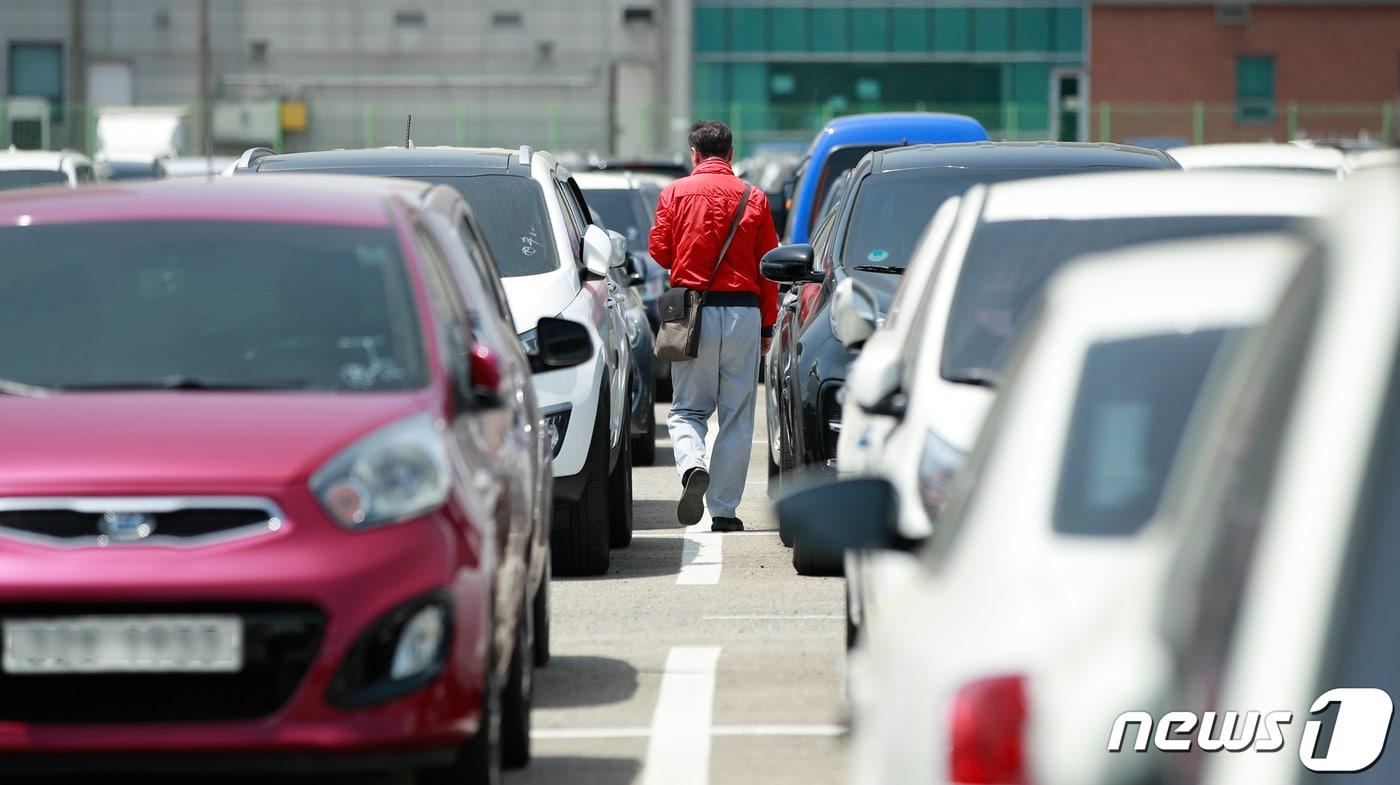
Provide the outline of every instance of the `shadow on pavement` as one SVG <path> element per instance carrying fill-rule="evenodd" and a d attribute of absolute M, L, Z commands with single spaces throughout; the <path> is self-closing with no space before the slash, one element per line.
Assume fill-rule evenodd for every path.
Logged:
<path fill-rule="evenodd" d="M 633 531 L 643 531 L 673 529 L 682 529 L 686 527 L 677 520 L 677 500 L 633 499 Z M 676 492 L 678 498 L 681 488 L 677 482 Z"/>
<path fill-rule="evenodd" d="M 561 785 L 630 785 L 640 772 L 641 763 L 633 759 L 609 758 L 592 758 L 568 756 L 553 757 L 536 755 L 525 770 L 506 773 L 502 781 L 508 785 L 550 784 L 557 783 Z"/>
<path fill-rule="evenodd" d="M 589 656 L 560 656 L 552 658 L 548 666 L 535 672 L 534 708 L 567 708 L 618 703 L 630 699 L 637 690 L 638 683 L 637 670 L 630 664 L 622 660 Z"/>
<path fill-rule="evenodd" d="M 679 573 L 681 556 L 684 545 L 684 537 L 640 537 L 633 540 L 630 546 L 624 549 L 614 549 L 611 553 L 611 563 L 609 571 L 602 576 L 578 577 L 555 576 L 552 580 L 563 582 L 605 581 L 632 578 L 641 578 L 674 575 Z"/>

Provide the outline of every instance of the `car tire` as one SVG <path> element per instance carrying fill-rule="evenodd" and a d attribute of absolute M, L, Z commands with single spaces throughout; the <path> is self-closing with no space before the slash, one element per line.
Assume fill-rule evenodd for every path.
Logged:
<path fill-rule="evenodd" d="M 796 469 L 796 461 L 791 455 L 786 439 L 782 439 L 779 444 L 779 461 L 776 465 L 777 470 L 775 476 L 770 479 L 770 487 L 775 487 L 776 497 L 780 497 L 790 490 L 789 484 Z M 781 544 L 789 548 L 793 548 L 793 540 L 790 534 L 784 531 L 780 525 L 779 530 Z"/>
<path fill-rule="evenodd" d="M 482 694 L 481 719 L 477 733 L 458 750 L 456 760 L 446 768 L 423 769 L 417 772 L 414 778 L 417 785 L 500 785 L 502 764 L 501 736 L 502 732 L 501 688 L 494 665 L 495 659 L 493 654 L 487 668 L 485 689 Z"/>
<path fill-rule="evenodd" d="M 844 569 L 844 561 L 841 553 L 822 548 L 817 548 L 810 545 L 805 545 L 800 541 L 795 541 L 792 546 L 793 560 L 793 565 L 797 573 L 804 576 L 840 576 Z"/>
<path fill-rule="evenodd" d="M 530 740 L 534 669 L 533 604 L 522 599 L 516 627 L 516 640 L 502 697 L 501 763 L 504 768 L 519 769 L 529 764 L 531 749 Z"/>
<path fill-rule="evenodd" d="M 598 410 L 591 442 L 584 469 L 585 475 L 583 492 L 578 501 L 556 503 L 551 534 L 551 551 L 556 574 L 571 576 L 592 576 L 607 573 L 610 561 L 609 548 L 608 495 L 609 479 L 608 475 L 609 431 L 607 410 L 604 404 Z M 600 400 L 607 400 L 605 391 Z"/>
<path fill-rule="evenodd" d="M 550 641 L 551 622 L 550 615 L 550 586 L 552 567 L 548 559 L 544 574 L 532 600 L 533 607 L 532 618 L 534 626 L 534 640 L 533 653 L 535 668 L 541 668 L 547 666 L 551 658 Z"/>
<path fill-rule="evenodd" d="M 618 459 L 609 477 L 608 509 L 609 529 L 609 545 L 614 548 L 625 548 L 631 544 L 633 533 L 633 504 L 631 439 L 623 438 L 620 442 Z"/>
<path fill-rule="evenodd" d="M 650 466 L 655 465 L 656 455 L 656 427 L 654 401 L 648 407 L 645 433 L 639 435 L 632 438 L 632 455 L 633 465 Z"/>

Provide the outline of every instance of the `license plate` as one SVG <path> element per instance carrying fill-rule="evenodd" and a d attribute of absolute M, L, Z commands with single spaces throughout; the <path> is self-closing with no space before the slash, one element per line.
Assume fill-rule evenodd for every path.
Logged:
<path fill-rule="evenodd" d="M 241 669 L 243 656 L 241 619 L 235 616 L 198 615 L 103 616 L 3 619 L 3 670 L 8 674 L 130 673 L 205 673 L 236 672 Z"/>

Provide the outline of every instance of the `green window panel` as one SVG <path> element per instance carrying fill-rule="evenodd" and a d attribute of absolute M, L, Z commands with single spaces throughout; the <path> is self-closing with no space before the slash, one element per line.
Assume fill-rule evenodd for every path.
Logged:
<path fill-rule="evenodd" d="M 63 66 L 62 47 L 58 44 L 39 43 L 31 44 L 11 43 L 9 49 L 9 95 L 47 97 L 56 105 L 63 101 Z"/>
<path fill-rule="evenodd" d="M 794 8 L 773 8 L 772 13 L 772 50 L 781 52 L 806 51 L 811 47 L 809 17 L 806 9 Z"/>
<path fill-rule="evenodd" d="M 1054 18 L 1055 51 L 1064 52 L 1081 52 L 1083 48 L 1083 13 L 1081 8 L 1075 7 L 1055 9 Z"/>
<path fill-rule="evenodd" d="M 1014 29 L 1014 51 L 1024 51 L 1044 52 L 1053 50 L 1051 36 L 1051 23 L 1052 9 L 1041 7 L 1025 7 L 1016 9 Z"/>
<path fill-rule="evenodd" d="M 971 13 L 968 9 L 954 8 L 936 8 L 934 12 L 934 50 L 941 52 L 964 52 L 971 50 Z"/>
<path fill-rule="evenodd" d="M 887 52 L 891 49 L 888 8 L 860 8 L 850 11 L 853 18 L 853 50 L 863 52 Z"/>
<path fill-rule="evenodd" d="M 973 11 L 973 47 L 975 51 L 989 52 L 1004 52 L 1010 50 L 1010 26 L 1011 16 L 1010 9 L 1002 8 L 979 8 Z"/>
<path fill-rule="evenodd" d="M 766 9 L 756 8 L 736 8 L 729 9 L 729 17 L 731 41 L 731 51 L 742 52 L 761 52 L 767 50 L 768 13 Z"/>
<path fill-rule="evenodd" d="M 727 29 L 727 10 L 723 8 L 702 6 L 695 9 L 695 27 L 694 34 L 695 48 L 697 52 L 723 52 L 728 50 Z"/>
<path fill-rule="evenodd" d="M 928 35 L 929 19 L 925 9 L 917 8 L 897 8 L 891 10 L 892 37 L 894 50 L 900 52 L 920 52 L 929 50 L 929 39 Z"/>
<path fill-rule="evenodd" d="M 1011 96 L 1020 101 L 1033 101 L 1048 102 L 1050 65 L 1044 63 L 1015 63 L 1010 65 L 1012 72 Z"/>
<path fill-rule="evenodd" d="M 849 47 L 848 15 L 846 9 L 836 8 L 816 8 L 812 10 L 813 32 L 813 51 L 819 52 L 830 51 L 847 51 Z"/>
<path fill-rule="evenodd" d="M 698 115 L 713 116 L 728 102 L 727 75 L 727 63 L 695 63 L 693 71 L 693 99 Z"/>
<path fill-rule="evenodd" d="M 1252 55 L 1237 57 L 1236 94 L 1236 113 L 1238 122 L 1263 122 L 1272 123 L 1275 119 L 1275 62 L 1273 56 Z"/>

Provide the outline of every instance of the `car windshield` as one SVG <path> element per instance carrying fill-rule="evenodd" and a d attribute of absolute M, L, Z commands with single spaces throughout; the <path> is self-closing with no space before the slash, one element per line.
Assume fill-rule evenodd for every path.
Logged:
<path fill-rule="evenodd" d="M 860 145 L 837 148 L 827 155 L 815 192 L 815 201 L 812 205 L 809 218 L 809 232 L 816 226 L 821 215 L 823 206 L 833 184 L 847 171 L 855 167 L 865 155 L 871 151 L 885 149 L 892 145 L 886 144 Z"/>
<path fill-rule="evenodd" d="M 630 189 L 609 188 L 582 189 L 590 211 L 601 220 L 606 227 L 625 235 L 632 249 L 644 248 L 650 228 L 650 222 L 638 193 Z"/>
<path fill-rule="evenodd" d="M 481 227 L 502 277 L 530 276 L 550 272 L 559 267 L 543 192 L 536 182 L 526 177 L 510 175 L 486 175 L 433 177 L 414 174 L 413 179 L 453 186 L 471 207 Z"/>
<path fill-rule="evenodd" d="M 416 310 L 397 235 L 391 229 L 235 222 L 108 222 L 0 228 L 0 347 L 0 378 L 43 387 L 66 389 L 299 389 L 343 391 L 384 391 L 423 387 L 428 379 Z"/>
<path fill-rule="evenodd" d="M 68 177 L 64 172 L 55 170 L 0 170 L 0 191 L 42 186 L 68 184 Z"/>
<path fill-rule="evenodd" d="M 1029 306 L 1050 276 L 1075 257 L 1145 242 L 1225 234 L 1277 232 L 1294 226 L 1298 219 L 1291 216 L 1185 216 L 1096 219 L 1045 219 L 984 222 L 977 227 L 967 251 L 952 302 L 940 366 L 941 377 L 952 382 L 978 382 L 995 376 L 1001 369 L 1007 350 Z"/>
<path fill-rule="evenodd" d="M 1231 331 L 1223 330 L 1198 330 L 1193 332 L 1162 334 L 1096 344 L 1087 353 L 1070 422 L 1053 519 L 1053 529 L 1062 534 L 1096 536 L 1124 536 L 1134 534 L 1155 514 L 1170 467 L 1215 355 Z"/>

